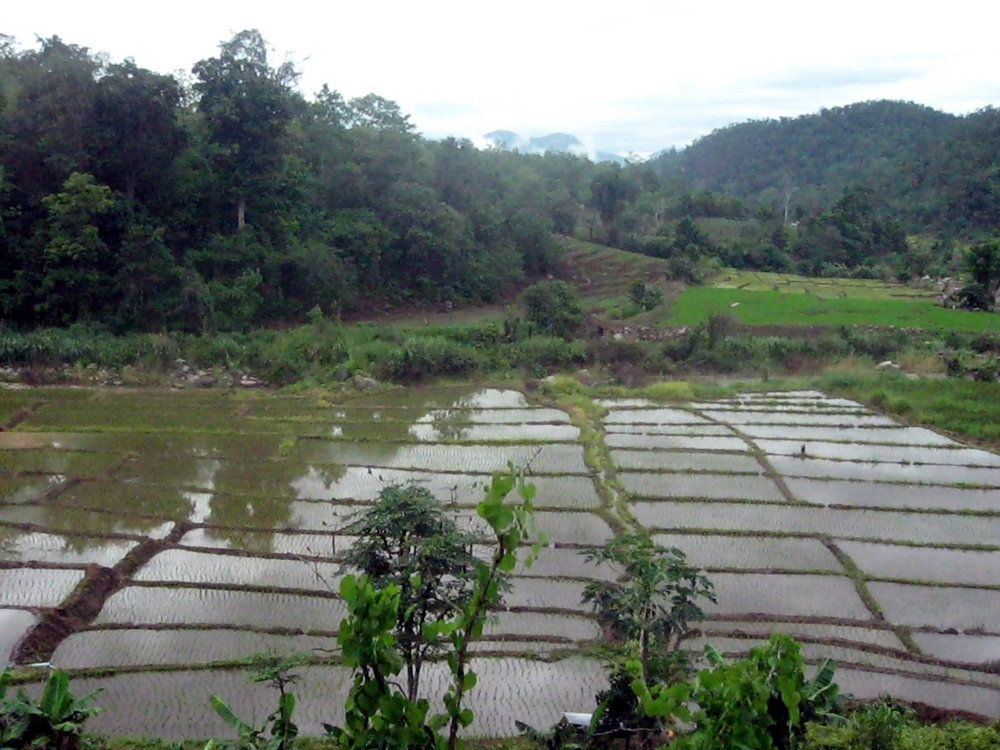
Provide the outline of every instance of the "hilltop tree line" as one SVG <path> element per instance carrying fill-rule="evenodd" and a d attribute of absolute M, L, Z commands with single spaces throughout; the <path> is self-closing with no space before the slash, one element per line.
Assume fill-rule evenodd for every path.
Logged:
<path fill-rule="evenodd" d="M 374 94 L 349 99 L 327 86 L 308 98 L 296 89 L 297 71 L 290 62 L 275 63 L 262 34 L 251 29 L 221 44 L 217 56 L 196 62 L 183 79 L 120 63 L 53 36 L 21 51 L 10 37 L 0 36 L 0 319 L 22 327 L 92 322 L 117 330 L 238 330 L 269 323 L 302 320 L 314 309 L 331 316 L 373 301 L 493 300 L 505 290 L 552 271 L 554 235 L 571 235 L 670 259 L 673 276 L 694 281 L 717 264 L 768 270 L 906 276 L 946 266 L 948 243 L 911 246 L 903 232 L 933 229 L 972 236 L 992 225 L 994 156 L 983 145 L 992 111 L 963 120 L 971 135 L 945 145 L 906 179 L 920 184 L 908 213 L 874 175 L 872 164 L 905 165 L 904 153 L 930 148 L 921 128 L 955 127 L 955 118 L 919 108 L 920 128 L 902 116 L 886 125 L 870 104 L 875 122 L 860 142 L 851 111 L 844 113 L 841 143 L 833 133 L 813 140 L 841 144 L 823 151 L 767 134 L 790 123 L 753 123 L 716 133 L 684 151 L 641 164 L 597 164 L 569 154 L 524 155 L 499 149 L 479 150 L 468 140 L 422 138 L 397 104 Z M 962 203 L 942 175 L 941 160 L 966 168 Z M 792 170 L 760 151 L 778 144 L 813 171 Z M 710 146 L 720 153 L 714 173 L 698 165 Z M 819 132 L 827 127 L 828 113 L 801 121 Z M 812 201 L 808 181 L 825 180 L 826 193 Z M 884 159 L 893 131 L 901 145 Z M 949 211 L 964 218 L 948 225 Z M 736 143 L 727 151 L 710 144 Z"/>
<path fill-rule="evenodd" d="M 694 189 L 721 191 L 746 201 L 754 209 L 760 206 L 776 207 L 791 221 L 813 216 L 828 208 L 847 189 L 862 185 L 878 195 L 882 209 L 909 232 L 939 232 L 964 236 L 993 231 L 1000 223 L 1000 111 L 990 106 L 963 117 L 947 114 L 919 104 L 897 101 L 868 101 L 791 118 L 759 120 L 727 126 L 701 138 L 683 150 L 666 151 L 654 160 L 654 168 L 662 177 L 684 175 Z"/>
<path fill-rule="evenodd" d="M 579 200 L 562 192 L 560 172 L 586 167 L 558 157 L 535 159 L 530 170 L 514 155 L 481 153 L 468 142 L 422 140 L 396 104 L 373 94 L 349 100 L 326 86 L 309 100 L 295 90 L 295 66 L 271 62 L 266 42 L 257 31 L 243 31 L 221 46 L 218 56 L 196 62 L 189 82 L 140 68 L 129 60 L 116 64 L 56 37 L 40 40 L 37 49 L 18 51 L 9 37 L 0 46 L 0 317 L 24 325 L 61 325 L 81 320 L 102 322 L 120 330 L 168 328 L 195 330 L 243 328 L 267 321 L 299 319 L 317 306 L 326 313 L 348 310 L 362 298 L 489 300 L 507 285 L 548 270 L 554 216 L 575 209 Z"/>

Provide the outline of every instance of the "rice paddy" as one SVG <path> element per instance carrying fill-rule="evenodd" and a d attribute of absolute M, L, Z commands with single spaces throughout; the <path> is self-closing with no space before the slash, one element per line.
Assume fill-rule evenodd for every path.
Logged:
<path fill-rule="evenodd" d="M 814 391 L 758 394 L 663 407 L 638 399 L 604 401 L 605 416 L 594 427 L 613 466 L 600 474 L 589 464 L 579 425 L 560 409 L 535 405 L 519 391 L 467 386 L 389 391 L 334 405 L 307 398 L 215 391 L 0 390 L 0 415 L 31 407 L 0 438 L 0 660 L 16 666 L 45 660 L 76 674 L 74 690 L 104 689 L 93 730 L 176 738 L 227 734 L 207 700 L 221 694 L 246 716 L 265 716 L 273 699 L 264 687 L 248 686 L 239 660 L 259 651 L 331 653 L 345 606 L 336 594 L 340 554 L 356 540 L 339 530 L 391 483 L 420 482 L 454 510 L 462 527 L 482 529 L 473 509 L 491 472 L 513 464 L 527 467 L 538 489 L 536 521 L 549 540 L 534 566 L 515 569 L 510 591 L 476 647 L 475 736 L 511 736 L 515 719 L 546 727 L 567 711 L 589 711 L 606 680 L 599 660 L 589 655 L 603 634 L 580 598 L 586 581 L 614 577 L 609 567 L 588 565 L 578 553 L 609 540 L 617 529 L 646 528 L 664 546 L 678 547 L 715 582 L 717 598 L 691 647 L 708 642 L 735 656 L 778 630 L 798 637 L 809 662 L 836 657 L 840 684 L 862 698 L 883 694 L 1000 717 L 1000 457 Z M 297 689 L 303 730 L 321 734 L 321 722 L 340 722 L 349 678 L 341 666 L 303 666 Z M 63 611 L 73 613 L 56 640 L 38 645 L 42 626 Z M 444 687 L 444 665 L 434 665 L 427 678 L 432 696 Z"/>

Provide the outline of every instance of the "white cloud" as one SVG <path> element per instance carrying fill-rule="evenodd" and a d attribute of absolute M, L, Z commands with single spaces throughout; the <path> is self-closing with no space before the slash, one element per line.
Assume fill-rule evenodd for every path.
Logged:
<path fill-rule="evenodd" d="M 508 129 L 534 136 L 562 130 L 607 150 L 647 152 L 687 142 L 713 128 L 750 118 L 788 116 L 871 98 L 908 99 L 961 114 L 997 101 L 1000 96 L 1000 50 L 992 38 L 1000 18 L 1000 6 L 962 0 L 924 10 L 912 3 L 848 0 L 835 5 L 778 0 L 697 2 L 622 0 L 601 6 L 556 0 L 483 4 L 453 0 L 305 3 L 179 1 L 160 9 L 119 0 L 96 5 L 52 0 L 46 3 L 16 3 L 4 8 L 3 30 L 30 46 L 36 34 L 53 35 L 162 72 L 189 68 L 196 60 L 215 54 L 217 44 L 243 28 L 259 28 L 280 55 L 290 52 L 302 70 L 301 90 L 309 96 L 325 83 L 351 97 L 374 92 L 398 102 L 421 131 L 433 136 L 449 134 L 474 138 L 493 129 Z"/>

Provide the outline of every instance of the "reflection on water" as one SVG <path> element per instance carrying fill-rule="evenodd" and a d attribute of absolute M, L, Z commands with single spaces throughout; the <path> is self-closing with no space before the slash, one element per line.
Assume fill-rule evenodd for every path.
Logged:
<path fill-rule="evenodd" d="M 36 618 L 32 613 L 22 610 L 0 608 L 0 669 L 10 666 L 10 654 L 19 640 L 28 629 L 35 624 Z"/>
<path fill-rule="evenodd" d="M 552 442 L 577 440 L 578 432 L 562 411 L 532 408 L 519 391 L 471 387 L 441 387 L 367 394 L 337 408 L 308 398 L 185 392 L 46 391 L 42 405 L 15 431 L 0 434 L 0 521 L 29 524 L 50 532 L 76 532 L 63 539 L 60 553 L 48 546 L 36 554 L 81 559 L 91 551 L 115 546 L 99 534 L 163 535 L 173 521 L 206 525 L 213 544 L 262 553 L 271 552 L 274 537 L 246 529 L 326 528 L 339 517 L 332 507 L 303 504 L 302 500 L 347 500 L 371 502 L 386 484 L 418 481 L 444 500 L 470 505 L 480 500 L 485 475 L 512 462 L 522 466 L 532 461 L 535 472 L 585 472 L 578 445 L 451 446 L 433 442 L 476 440 Z M 552 507 L 596 507 L 599 501 L 586 478 L 579 487 L 550 494 Z M 23 555 L 35 542 L 8 526 L 0 529 L 10 554 Z"/>
<path fill-rule="evenodd" d="M 123 540 L 75 535 L 71 536 L 39 532 L 20 533 L 9 527 L 0 527 L 0 541 L 0 553 L 0 559 L 15 560 L 25 560 L 56 563 L 92 563 L 108 567 L 112 567 L 138 543 L 138 538 L 134 540 Z"/>

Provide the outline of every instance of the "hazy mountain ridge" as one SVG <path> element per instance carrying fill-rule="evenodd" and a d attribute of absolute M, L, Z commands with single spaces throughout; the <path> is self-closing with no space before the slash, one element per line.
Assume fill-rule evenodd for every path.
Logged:
<path fill-rule="evenodd" d="M 547 152 L 569 153 L 589 158 L 596 162 L 606 161 L 620 163 L 624 163 L 624 156 L 591 148 L 574 135 L 565 133 L 553 133 L 538 137 L 527 137 L 510 130 L 494 130 L 482 136 L 492 145 L 505 150 L 517 151 L 523 154 L 543 154 Z"/>
<path fill-rule="evenodd" d="M 681 177 L 694 188 L 718 191 L 756 203 L 781 204 L 789 199 L 811 213 L 832 202 L 846 187 L 862 185 L 872 190 L 882 203 L 910 225 L 947 224 L 997 225 L 1000 221 L 997 205 L 1000 194 L 1000 112 L 990 107 L 962 117 L 910 102 L 881 100 L 858 103 L 791 118 L 757 120 L 726 126 L 700 138 L 684 149 L 663 152 L 648 162 L 662 176 Z"/>

